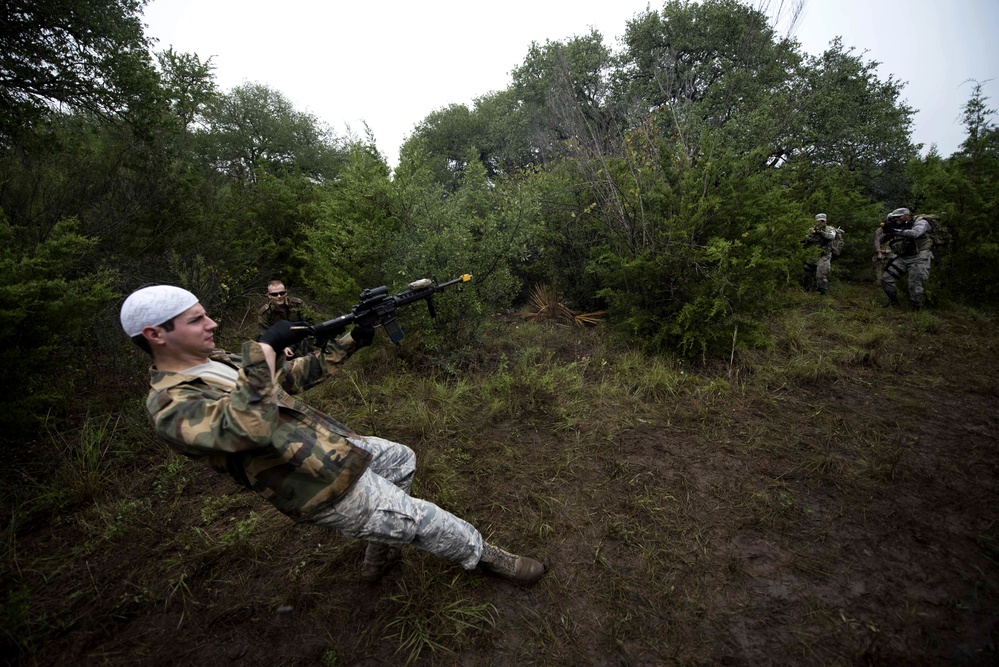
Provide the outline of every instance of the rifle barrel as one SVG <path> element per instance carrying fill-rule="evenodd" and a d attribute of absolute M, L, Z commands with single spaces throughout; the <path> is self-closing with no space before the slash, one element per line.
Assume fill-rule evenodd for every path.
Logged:
<path fill-rule="evenodd" d="M 378 306 L 389 305 L 384 302 L 391 302 L 390 309 L 428 298 L 447 287 L 460 282 L 469 282 L 472 278 L 472 274 L 464 274 L 458 278 L 442 283 L 432 283 L 427 286 L 410 290 L 394 296 L 384 296 L 388 290 L 383 286 L 362 292 L 361 302 L 354 307 L 351 312 L 338 317 L 310 327 L 310 334 L 316 337 L 327 335 L 335 335 L 349 324 L 356 321 L 359 316 L 365 317 L 384 309 Z M 365 300 L 378 303 L 369 303 L 370 307 L 359 312 L 358 308 L 364 304 Z"/>

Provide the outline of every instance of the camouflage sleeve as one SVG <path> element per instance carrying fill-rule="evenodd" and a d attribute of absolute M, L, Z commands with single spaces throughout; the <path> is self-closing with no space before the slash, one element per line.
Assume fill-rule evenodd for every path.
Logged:
<path fill-rule="evenodd" d="M 268 306 L 264 305 L 258 312 L 258 318 L 257 320 L 258 326 L 262 332 L 267 331 L 271 325 L 269 321 L 267 316 L 268 312 Z"/>
<path fill-rule="evenodd" d="M 898 231 L 897 234 L 908 238 L 918 238 L 929 232 L 932 228 L 928 221 L 924 219 L 919 219 L 914 222 L 912 228 Z"/>
<path fill-rule="evenodd" d="M 248 342 L 243 345 L 244 366 L 239 372 L 236 388 L 229 393 L 218 396 L 209 395 L 196 384 L 182 383 L 157 393 L 150 398 L 149 410 L 155 431 L 181 453 L 196 456 L 211 452 L 245 452 L 269 446 L 278 418 L 277 388 L 272 382 L 269 368 L 258 343 Z"/>
<path fill-rule="evenodd" d="M 341 364 L 352 355 L 355 348 L 353 340 L 348 333 L 338 339 L 327 342 L 325 353 L 315 352 L 299 357 L 284 362 L 280 382 L 283 389 L 290 394 L 295 394 L 306 390 L 325 380 Z"/>

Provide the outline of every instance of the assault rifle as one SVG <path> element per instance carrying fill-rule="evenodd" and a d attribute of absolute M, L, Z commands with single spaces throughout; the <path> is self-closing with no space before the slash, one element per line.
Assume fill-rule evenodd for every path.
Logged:
<path fill-rule="evenodd" d="M 396 309 L 425 299 L 431 318 L 437 318 L 432 299 L 433 295 L 454 284 L 468 282 L 472 279 L 472 274 L 464 274 L 458 278 L 440 284 L 435 279 L 425 278 L 410 283 L 407 290 L 396 295 L 388 295 L 388 288 L 384 286 L 366 289 L 360 293 L 360 300 L 348 313 L 322 323 L 308 327 L 309 334 L 320 340 L 330 338 L 336 335 L 351 323 L 373 327 L 380 323 L 392 341 L 397 344 L 403 339 L 404 333 L 397 320 Z"/>

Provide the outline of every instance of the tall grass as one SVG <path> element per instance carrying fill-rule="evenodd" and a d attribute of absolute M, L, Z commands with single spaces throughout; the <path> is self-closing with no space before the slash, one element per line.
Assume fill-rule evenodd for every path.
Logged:
<path fill-rule="evenodd" d="M 41 491 L 36 498 L 43 508 L 57 509 L 95 499 L 116 482 L 108 469 L 110 453 L 122 420 L 121 416 L 106 415 L 100 416 L 87 415 L 82 426 L 75 432 L 63 432 L 53 427 L 50 422 L 46 422 L 45 430 L 51 449 L 55 455 L 55 471 L 51 478 L 41 485 Z"/>
<path fill-rule="evenodd" d="M 434 593 L 441 588 L 450 589 L 461 588 L 457 577 L 449 581 L 429 576 L 423 571 L 416 582 L 399 581 L 394 592 L 388 597 L 394 606 L 392 619 L 385 624 L 382 640 L 396 647 L 395 652 L 406 665 L 413 664 L 426 654 L 453 654 L 474 637 L 495 627 L 497 611 L 492 603 L 476 603 L 468 599 L 448 599 Z"/>

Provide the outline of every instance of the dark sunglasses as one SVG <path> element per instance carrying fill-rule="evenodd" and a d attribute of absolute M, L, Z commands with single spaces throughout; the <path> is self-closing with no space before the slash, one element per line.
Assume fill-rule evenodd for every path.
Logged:
<path fill-rule="evenodd" d="M 270 292 L 269 295 L 270 296 L 278 297 L 283 296 L 287 294 L 287 290 L 283 291 L 275 292 Z"/>

